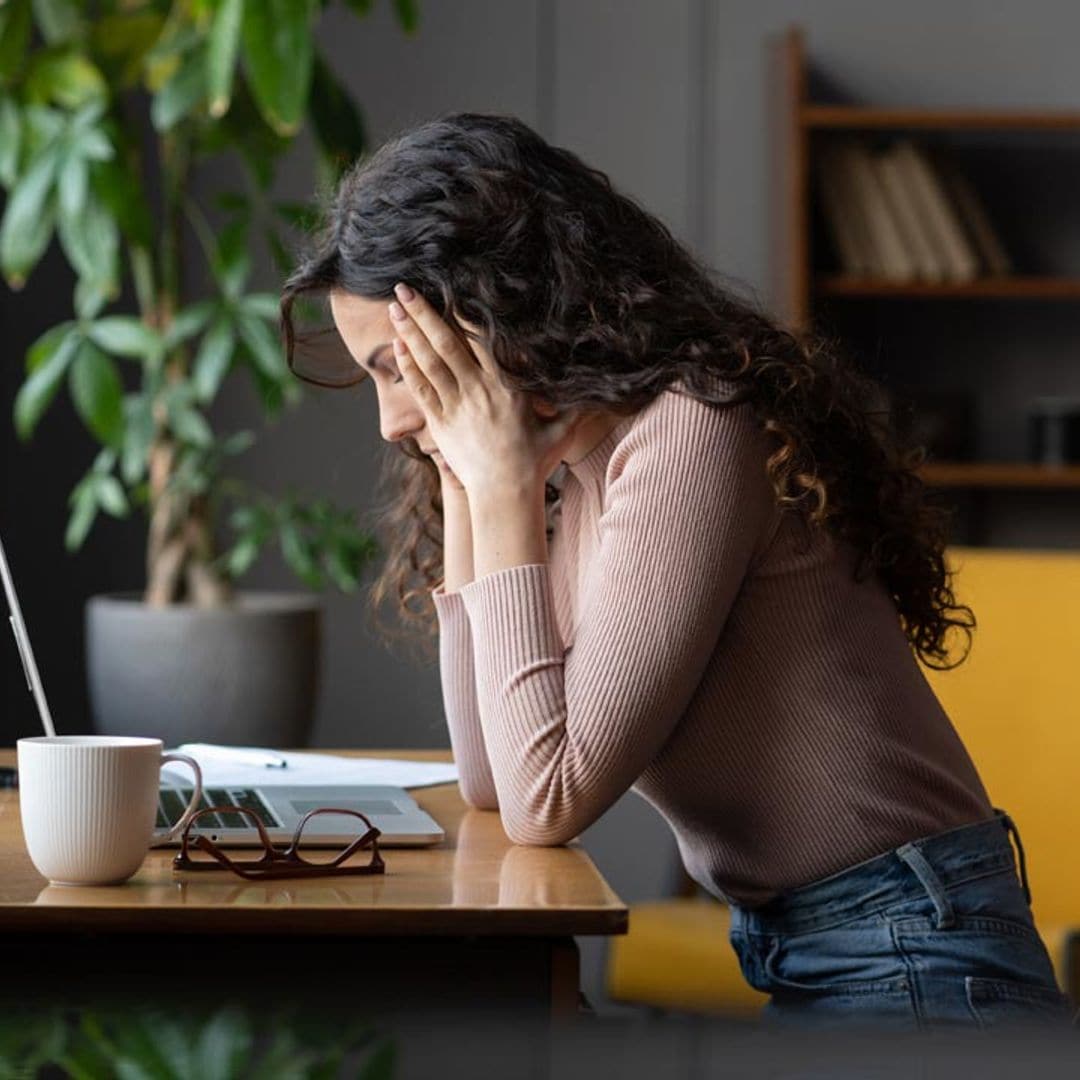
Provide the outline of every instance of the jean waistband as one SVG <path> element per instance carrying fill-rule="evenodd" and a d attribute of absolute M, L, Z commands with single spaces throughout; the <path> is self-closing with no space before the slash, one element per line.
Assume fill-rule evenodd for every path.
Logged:
<path fill-rule="evenodd" d="M 930 895 L 941 917 L 950 910 L 941 893 L 948 886 L 1017 866 L 1008 837 L 1013 835 L 1019 858 L 1020 879 L 1027 902 L 1031 900 L 1022 845 L 1015 825 L 1006 811 L 995 807 L 993 817 L 915 840 L 812 883 L 783 892 L 761 906 L 750 909 L 732 903 L 732 921 L 748 931 L 762 933 L 807 931 L 843 920 L 862 911 L 868 914 L 902 901 Z"/>

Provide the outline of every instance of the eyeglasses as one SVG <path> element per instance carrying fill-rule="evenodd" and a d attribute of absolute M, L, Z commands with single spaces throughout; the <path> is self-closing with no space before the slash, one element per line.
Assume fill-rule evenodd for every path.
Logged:
<path fill-rule="evenodd" d="M 367 372 L 350 354 L 336 328 L 323 326 L 316 328 L 295 327 L 293 346 L 288 358 L 290 370 L 298 378 L 307 383 L 328 389 L 342 389 L 361 383 L 367 376 Z"/>
<path fill-rule="evenodd" d="M 384 874 L 385 865 L 378 849 L 377 838 L 382 834 L 365 815 L 355 810 L 329 807 L 313 809 L 304 814 L 297 826 L 289 845 L 284 848 L 274 847 L 258 814 L 251 808 L 231 806 L 202 808 L 193 815 L 182 834 L 181 847 L 172 863 L 175 870 L 194 871 L 228 869 L 249 880 L 348 875 Z M 200 832 L 192 833 L 193 827 L 202 816 L 212 814 L 223 814 L 223 820 L 229 820 L 228 815 L 245 815 L 255 824 L 264 850 L 257 858 L 231 858 L 208 836 Z M 366 831 L 337 853 L 302 842 L 307 822 L 320 814 L 353 815 L 366 826 Z M 342 866 L 353 854 L 370 848 L 371 858 L 368 863 L 357 866 Z"/>

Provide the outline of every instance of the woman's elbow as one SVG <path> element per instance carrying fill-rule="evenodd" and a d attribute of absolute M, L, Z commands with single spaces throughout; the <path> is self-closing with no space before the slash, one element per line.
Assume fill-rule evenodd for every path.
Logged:
<path fill-rule="evenodd" d="M 499 806 L 496 792 L 494 786 L 460 777 L 459 782 L 459 788 L 463 801 L 472 808 L 483 810 L 498 810 Z"/>
<path fill-rule="evenodd" d="M 569 828 L 556 822 L 546 822 L 542 820 L 503 813 L 501 817 L 503 828 L 508 838 L 515 844 L 526 846 L 552 847 L 566 845 L 578 835 L 578 830 Z"/>

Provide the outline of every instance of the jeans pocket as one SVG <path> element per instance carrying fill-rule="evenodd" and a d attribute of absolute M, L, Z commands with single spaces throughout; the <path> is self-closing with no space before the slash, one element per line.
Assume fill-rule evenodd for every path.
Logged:
<path fill-rule="evenodd" d="M 1010 1026 L 1067 1027 L 1071 1021 L 1073 1009 L 1070 1000 L 1056 988 L 1009 979 L 992 979 L 966 975 L 964 980 L 967 1002 L 972 1015 L 981 1028 Z"/>
<path fill-rule="evenodd" d="M 768 990 L 780 994 L 790 990 L 817 996 L 885 994 L 906 990 L 908 983 L 906 967 L 893 946 L 886 927 L 876 922 L 792 936 L 782 935 L 774 938 L 763 961 L 764 975 Z"/>

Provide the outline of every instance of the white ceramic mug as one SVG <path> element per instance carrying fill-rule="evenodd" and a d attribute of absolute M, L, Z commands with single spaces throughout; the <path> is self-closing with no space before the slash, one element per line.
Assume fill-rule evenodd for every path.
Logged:
<path fill-rule="evenodd" d="M 164 754 L 161 739 L 91 735 L 23 738 L 18 741 L 19 799 L 24 836 L 31 860 L 40 873 L 55 884 L 80 885 L 121 883 L 137 871 L 149 848 L 178 837 L 196 811 L 202 795 L 202 777 L 198 764 L 185 754 Z M 166 833 L 154 838 L 161 767 L 167 761 L 182 761 L 191 767 L 195 775 L 195 792 L 182 818 Z"/>

